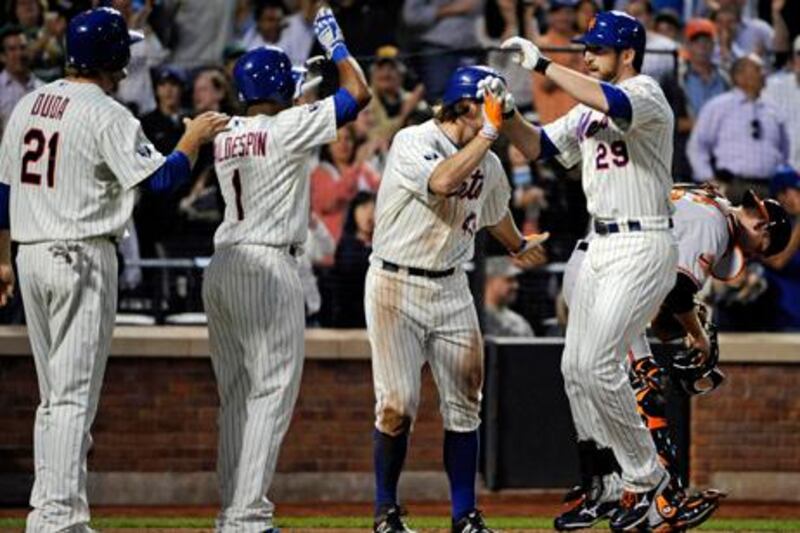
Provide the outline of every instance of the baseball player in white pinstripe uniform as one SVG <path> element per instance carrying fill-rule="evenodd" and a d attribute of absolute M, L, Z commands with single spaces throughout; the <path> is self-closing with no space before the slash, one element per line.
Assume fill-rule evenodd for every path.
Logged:
<path fill-rule="evenodd" d="M 155 191 L 170 188 L 189 178 L 192 161 L 200 145 L 224 127 L 228 117 L 215 114 L 204 115 L 190 123 L 175 152 L 165 159 L 143 135 L 140 124 L 127 109 L 107 95 L 115 90 L 130 56 L 129 45 L 141 36 L 129 34 L 121 14 L 105 7 L 77 15 L 70 24 L 67 38 L 68 78 L 44 86 L 23 98 L 12 113 L 0 151 L 0 183 L 10 186 L 10 238 L 20 243 L 17 261 L 28 329 L 38 376 L 41 401 L 37 409 L 34 432 L 35 478 L 27 527 L 29 532 L 88 531 L 89 512 L 86 494 L 86 457 L 91 445 L 90 428 L 95 415 L 115 319 L 117 296 L 117 262 L 115 245 L 131 215 L 136 185 L 143 183 Z M 0 231 L 0 264 L 8 260 L 8 234 Z M 0 215 L 8 208 L 7 201 L 0 203 Z"/>
<path fill-rule="evenodd" d="M 355 60 L 349 56 L 341 32 L 329 8 L 320 8 L 313 23 L 318 40 L 338 67 L 341 88 L 335 95 L 308 105 L 291 106 L 296 89 L 288 56 L 277 47 L 260 47 L 239 58 L 234 73 L 240 96 L 247 106 L 246 116 L 232 118 L 227 131 L 215 140 L 215 165 L 226 206 L 223 221 L 215 235 L 215 252 L 203 283 L 203 298 L 208 317 L 212 359 L 220 396 L 218 467 L 222 508 L 217 520 L 217 532 L 263 532 L 272 528 L 274 506 L 267 497 L 282 440 L 289 426 L 300 383 L 304 350 L 305 300 L 296 258 L 308 233 L 310 166 L 315 149 L 336 139 L 337 127 L 354 119 L 371 98 L 367 83 Z"/>
<path fill-rule="evenodd" d="M 787 213 L 773 200 L 762 201 L 751 191 L 742 207 L 734 207 L 713 189 L 681 185 L 673 189 L 675 235 L 678 242 L 679 253 L 675 285 L 667 296 L 653 325 L 653 333 L 666 342 L 686 333 L 688 345 L 709 359 L 712 349 L 707 332 L 700 319 L 694 297 L 710 277 L 723 281 L 737 279 L 743 271 L 746 258 L 768 257 L 781 251 L 788 243 L 790 232 Z M 651 511 L 648 527 L 677 530 L 695 527 L 707 519 L 719 504 L 719 494 L 716 490 L 688 495 L 680 480 L 676 449 L 672 442 L 666 417 L 666 374 L 670 373 L 674 383 L 690 394 L 704 394 L 722 383 L 723 376 L 716 366 L 716 358 L 707 365 L 698 362 L 703 371 L 682 373 L 669 368 L 663 369 L 654 361 L 646 335 L 642 332 L 632 338 L 629 351 L 631 359 L 630 378 L 636 389 L 637 404 L 655 443 L 661 461 L 671 474 L 670 485 L 658 498 L 668 500 L 661 505 L 662 513 Z M 556 529 L 572 530 L 588 527 L 609 515 L 616 508 L 621 488 L 615 460 L 607 461 L 609 441 L 605 438 L 601 441 L 583 441 L 580 450 L 582 485 L 574 491 L 576 497 L 594 491 L 596 497 L 574 498 L 575 505 L 556 519 Z M 563 292 L 566 303 L 571 305 L 577 278 L 595 235 L 591 234 L 577 245 L 566 266 L 563 283 Z"/>
<path fill-rule="evenodd" d="M 429 364 L 438 387 L 445 434 L 444 461 L 451 487 L 453 531 L 488 531 L 476 506 L 475 481 L 477 464 L 479 415 L 483 369 L 483 345 L 473 301 L 462 265 L 473 256 L 475 233 L 484 226 L 525 264 L 534 265 L 544 260 L 540 244 L 547 235 L 522 238 L 508 210 L 510 186 L 498 158 L 489 149 L 502 122 L 501 103 L 490 95 L 485 98 L 480 83 L 498 74 L 487 67 L 463 67 L 451 75 L 437 119 L 399 131 L 393 142 L 377 199 L 373 251 L 365 289 L 365 308 L 371 348 L 376 401 L 375 448 L 376 503 L 375 532 L 407 531 L 398 503 L 397 485 L 406 453 L 408 437 L 419 403 L 422 365 Z"/>
<path fill-rule="evenodd" d="M 621 12 L 602 12 L 594 19 L 588 31 L 577 40 L 585 46 L 584 58 L 589 77 L 547 60 L 532 42 L 512 37 L 502 46 L 517 50 L 515 56 L 524 68 L 541 73 L 581 102 L 562 118 L 540 130 L 515 116 L 502 131 L 530 158 L 555 155 L 568 167 L 582 161 L 583 185 L 596 236 L 575 282 L 562 369 L 579 442 L 605 435 L 621 468 L 625 491 L 610 526 L 615 530 L 631 530 L 642 524 L 670 477 L 660 463 L 652 440 L 637 411 L 636 400 L 622 365 L 630 340 L 642 331 L 674 283 L 677 249 L 672 231 L 672 206 L 670 201 L 673 115 L 663 93 L 655 80 L 639 74 L 644 55 L 645 29 L 639 22 Z"/>

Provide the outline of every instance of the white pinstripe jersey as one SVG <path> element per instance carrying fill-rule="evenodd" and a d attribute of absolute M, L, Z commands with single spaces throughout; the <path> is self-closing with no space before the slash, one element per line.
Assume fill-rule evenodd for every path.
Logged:
<path fill-rule="evenodd" d="M 0 181 L 11 186 L 10 214 L 12 239 L 25 243 L 54 240 L 74 240 L 102 236 L 120 236 L 131 215 L 135 198 L 134 187 L 160 167 L 165 159 L 146 138 L 139 122 L 126 108 L 108 96 L 95 84 L 58 80 L 29 93 L 19 102 L 10 119 L 0 150 Z"/>
<path fill-rule="evenodd" d="M 543 128 L 560 153 L 558 159 L 568 168 L 582 160 L 582 180 L 589 213 L 594 217 L 620 219 L 670 216 L 669 194 L 672 183 L 671 173 L 674 119 L 672 111 L 659 85 L 650 76 L 638 75 L 617 85 L 629 98 L 633 110 L 631 124 L 624 124 L 582 104 L 576 106 L 566 115 Z"/>
<path fill-rule="evenodd" d="M 672 194 L 675 211 L 673 218 L 675 223 L 674 232 L 679 248 L 678 270 L 691 278 L 700 290 L 710 276 L 725 281 L 736 278 L 745 266 L 743 254 L 733 241 L 733 229 L 728 210 L 731 206 L 724 198 L 707 195 L 701 192 L 697 193 L 676 188 Z"/>
<path fill-rule="evenodd" d="M 436 166 L 459 149 L 442 131 L 434 119 L 419 125 L 403 129 L 394 137 L 377 197 L 373 243 L 373 257 L 390 261 L 400 265 L 433 270 L 444 270 L 461 265 L 472 258 L 474 251 L 474 236 L 478 229 L 498 223 L 507 212 L 510 195 L 510 186 L 498 157 L 489 151 L 472 175 L 465 181 L 457 192 L 445 198 L 434 195 L 429 189 L 429 179 Z"/>
<path fill-rule="evenodd" d="M 307 235 L 309 211 L 309 184 L 310 166 L 314 149 L 336 139 L 337 131 L 335 107 L 333 97 L 329 97 L 316 103 L 288 108 L 274 116 L 234 117 L 229 123 L 229 129 L 215 138 L 215 168 L 226 205 L 223 220 L 215 235 L 215 247 L 219 248 L 241 243 L 279 246 L 304 243 Z"/>

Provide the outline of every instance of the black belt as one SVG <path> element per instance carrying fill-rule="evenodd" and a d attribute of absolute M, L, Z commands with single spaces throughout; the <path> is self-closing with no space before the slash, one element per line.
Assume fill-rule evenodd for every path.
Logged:
<path fill-rule="evenodd" d="M 409 275 L 430 278 L 441 278 L 449 276 L 455 272 L 455 268 L 451 268 L 443 271 L 434 271 L 412 267 L 407 267 L 383 260 L 381 260 L 381 265 L 384 270 L 396 273 L 400 271 L 401 269 L 406 271 Z"/>
<path fill-rule="evenodd" d="M 622 222 L 612 222 L 608 223 L 598 220 L 594 220 L 594 231 L 599 235 L 606 235 L 616 233 L 627 230 L 628 232 L 643 231 L 642 224 L 639 220 L 633 220 Z M 668 224 L 669 229 L 673 229 L 673 221 L 670 217 Z"/>
<path fill-rule="evenodd" d="M 579 240 L 577 246 L 577 250 L 582 251 L 587 251 L 589 247 L 589 242 L 587 241 Z"/>

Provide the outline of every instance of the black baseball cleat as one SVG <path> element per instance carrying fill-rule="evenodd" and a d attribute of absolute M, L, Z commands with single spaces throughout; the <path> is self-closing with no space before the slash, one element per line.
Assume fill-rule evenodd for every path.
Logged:
<path fill-rule="evenodd" d="M 631 492 L 626 490 L 621 499 L 619 508 L 612 518 L 610 524 L 611 529 L 616 532 L 631 531 L 637 530 L 639 525 L 645 522 L 648 518 L 651 508 L 655 505 L 657 497 L 668 483 L 670 477 L 665 474 L 661 481 L 652 489 L 648 491 L 640 493 Z"/>
<path fill-rule="evenodd" d="M 457 521 L 452 523 L 452 533 L 495 533 L 485 525 L 481 511 L 475 509 L 466 516 Z"/>
<path fill-rule="evenodd" d="M 388 508 L 377 517 L 372 528 L 374 533 L 417 533 L 406 526 L 402 518 L 406 513 L 399 505 L 395 505 Z"/>
<path fill-rule="evenodd" d="M 717 491 L 712 490 L 697 494 L 693 494 L 685 498 L 678 507 L 674 517 L 668 520 L 675 528 L 692 529 L 697 527 L 710 518 L 713 513 L 720 505 L 720 499 L 725 495 Z"/>
<path fill-rule="evenodd" d="M 554 528 L 559 531 L 569 531 L 583 529 L 591 527 L 600 521 L 611 517 L 619 507 L 619 502 L 615 501 L 601 502 L 588 500 L 586 497 L 582 497 L 573 507 L 554 519 Z"/>

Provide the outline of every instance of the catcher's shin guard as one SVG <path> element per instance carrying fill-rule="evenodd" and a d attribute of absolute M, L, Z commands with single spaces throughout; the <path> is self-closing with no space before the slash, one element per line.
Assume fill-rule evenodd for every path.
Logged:
<path fill-rule="evenodd" d="M 665 495 L 673 495 L 679 499 L 683 497 L 683 488 L 677 462 L 677 447 L 672 441 L 666 414 L 666 395 L 669 383 L 668 376 L 656 363 L 652 357 L 646 357 L 635 362 L 631 369 L 630 380 L 635 392 L 637 403 L 637 409 L 650 433 L 662 464 L 669 473 L 671 478 L 668 486 L 665 490 Z"/>

